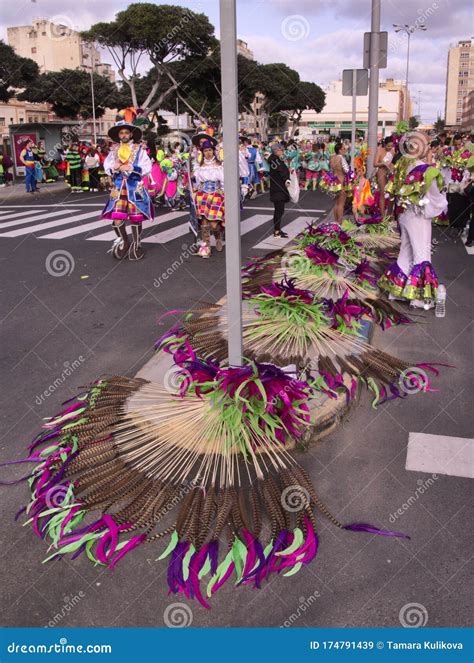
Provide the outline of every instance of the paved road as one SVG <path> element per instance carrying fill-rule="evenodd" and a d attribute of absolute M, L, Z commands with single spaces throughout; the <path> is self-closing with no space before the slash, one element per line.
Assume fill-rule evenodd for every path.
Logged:
<path fill-rule="evenodd" d="M 364 520 L 410 533 L 411 541 L 378 538 L 339 531 L 320 521 L 320 554 L 313 565 L 292 578 L 274 578 L 262 591 L 221 589 L 209 613 L 190 603 L 194 626 L 400 626 L 399 611 L 410 602 L 424 606 L 430 626 L 466 625 L 469 621 L 469 596 L 466 572 L 473 545 L 468 534 L 469 480 L 455 475 L 459 470 L 450 468 L 447 474 L 405 470 L 409 433 L 422 432 L 443 436 L 443 440 L 473 437 L 468 418 L 472 388 L 469 371 L 471 310 L 469 280 L 470 258 L 460 244 L 440 235 L 435 263 L 449 288 L 448 316 L 440 321 L 430 315 L 426 323 L 378 334 L 375 341 L 411 361 L 434 360 L 455 365 L 458 369 L 445 369 L 436 383 L 441 392 L 415 396 L 372 410 L 367 401 L 353 411 L 346 424 L 314 448 L 303 459 L 321 497 L 343 521 Z M 60 403 L 99 375 L 119 373 L 133 375 L 151 355 L 153 342 L 170 323 L 156 320 L 168 309 L 184 308 L 194 300 L 217 300 L 224 292 L 224 253 L 208 261 L 186 256 L 192 238 L 186 228 L 186 216 L 160 212 L 155 224 L 146 230 L 147 258 L 139 263 L 116 262 L 106 253 L 111 243 L 109 227 L 97 218 L 104 199 L 99 195 L 56 195 L 43 204 L 41 200 L 8 202 L 0 207 L 0 270 L 3 317 L 1 351 L 2 433 L 0 459 L 19 457 L 45 417 L 59 410 Z M 61 560 L 42 566 L 46 546 L 27 529 L 12 523 L 12 517 L 25 498 L 25 485 L 2 491 L 3 507 L 0 529 L 3 578 L 0 582 L 4 626 L 43 626 L 56 619 L 56 626 L 164 626 L 164 609 L 181 598 L 166 596 L 163 564 L 155 564 L 155 549 L 139 549 L 111 573 L 93 567 L 85 560 Z M 244 258 L 271 248 L 271 206 L 265 194 L 247 205 L 242 216 Z M 329 202 L 322 194 L 309 192 L 284 219 L 291 233 L 296 233 L 308 219 L 320 217 Z M 68 263 L 54 262 L 52 254 L 61 250 Z M 65 267 L 64 277 L 51 274 Z"/>

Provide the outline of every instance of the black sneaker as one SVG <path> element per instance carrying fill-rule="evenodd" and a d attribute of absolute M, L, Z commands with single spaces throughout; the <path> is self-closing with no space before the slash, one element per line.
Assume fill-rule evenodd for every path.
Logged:
<path fill-rule="evenodd" d="M 277 231 L 273 233 L 273 237 L 278 238 L 288 238 L 288 234 L 283 231 Z"/>
<path fill-rule="evenodd" d="M 468 247 L 472 247 L 472 240 L 468 240 L 465 242 L 465 246 Z"/>

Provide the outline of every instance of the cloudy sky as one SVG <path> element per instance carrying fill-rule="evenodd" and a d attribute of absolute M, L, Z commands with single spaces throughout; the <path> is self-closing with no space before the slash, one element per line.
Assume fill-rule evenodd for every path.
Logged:
<path fill-rule="evenodd" d="M 371 0 L 237 0 L 238 22 L 238 36 L 248 43 L 260 63 L 283 62 L 297 70 L 302 80 L 314 81 L 323 87 L 331 81 L 339 78 L 343 68 L 362 68 L 362 47 L 363 33 L 370 30 Z M 382 29 L 389 32 L 389 52 L 387 69 L 381 71 L 381 79 L 388 77 L 405 80 L 407 38 L 394 33 L 392 24 L 425 25 L 427 32 L 416 31 L 411 38 L 410 73 L 410 88 L 416 114 L 420 108 L 422 121 L 427 122 L 435 120 L 438 114 L 444 115 L 444 104 L 447 56 L 449 45 L 472 36 L 473 26 L 471 2 L 467 0 L 382 0 Z M 2 4 L 0 36 L 5 39 L 7 26 L 28 24 L 33 17 L 45 17 L 78 29 L 85 29 L 93 22 L 112 20 L 116 12 L 131 4 L 126 0 L 20 0 Z M 207 15 L 219 34 L 218 0 L 167 0 L 167 4 L 177 4 Z"/>

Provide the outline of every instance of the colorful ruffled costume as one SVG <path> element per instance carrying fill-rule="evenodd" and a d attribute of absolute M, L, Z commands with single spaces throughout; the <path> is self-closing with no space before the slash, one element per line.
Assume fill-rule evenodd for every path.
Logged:
<path fill-rule="evenodd" d="M 431 219 L 446 211 L 447 203 L 445 195 L 441 193 L 443 182 L 439 170 L 419 160 L 411 159 L 401 165 L 402 172 L 405 173 L 403 181 L 396 193 L 397 200 L 403 211 L 399 217 L 401 236 L 400 252 L 396 262 L 391 264 L 378 282 L 379 287 L 397 298 L 408 300 L 419 306 L 430 307 L 436 297 L 438 280 L 431 262 Z"/>

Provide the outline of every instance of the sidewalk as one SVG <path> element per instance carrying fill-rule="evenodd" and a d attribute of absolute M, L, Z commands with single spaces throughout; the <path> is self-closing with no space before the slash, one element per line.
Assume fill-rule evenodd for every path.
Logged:
<path fill-rule="evenodd" d="M 56 193 L 60 191 L 67 192 L 69 189 L 63 180 L 58 180 L 60 181 L 49 183 L 44 183 L 40 185 L 40 190 L 34 194 L 26 193 L 24 181 L 20 181 L 10 186 L 0 187 L 0 204 L 6 204 L 18 200 L 26 200 L 33 201 L 40 198 L 43 199 L 52 193 Z"/>

